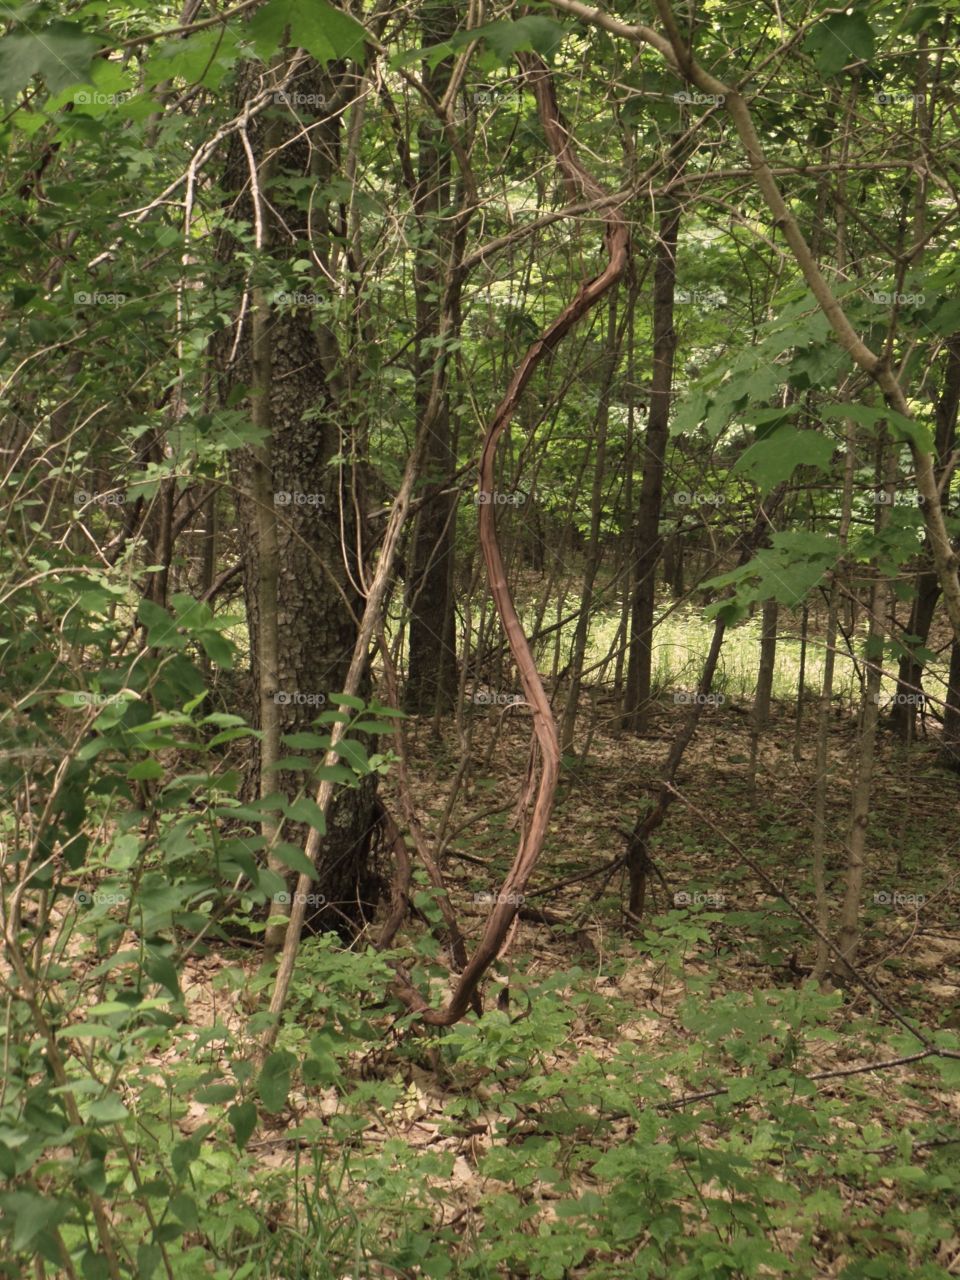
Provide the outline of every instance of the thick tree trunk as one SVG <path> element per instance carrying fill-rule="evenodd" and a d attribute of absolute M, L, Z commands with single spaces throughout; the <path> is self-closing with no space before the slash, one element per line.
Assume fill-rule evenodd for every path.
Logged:
<path fill-rule="evenodd" d="M 232 360 L 223 370 L 221 388 L 224 397 L 236 386 L 269 386 L 269 403 L 257 413 L 271 423 L 269 486 L 257 482 L 258 459 L 247 450 L 239 466 L 239 520 L 248 537 L 242 550 L 254 708 L 259 708 L 262 682 L 269 677 L 264 664 L 265 619 L 261 616 L 261 525 L 253 499 L 258 490 L 269 494 L 276 517 L 276 607 L 275 700 L 281 734 L 307 730 L 342 686 L 357 635 L 358 590 L 356 490 L 359 478 L 339 458 L 355 457 L 361 433 L 347 406 L 338 402 L 328 372 L 338 340 L 326 323 L 319 323 L 308 305 L 282 305 L 271 312 L 268 349 L 254 353 L 248 317 Z M 342 789 L 332 804 L 314 898 L 306 913 L 310 928 L 348 932 L 377 897 L 367 858 L 374 821 L 375 775 L 354 789 Z M 281 182 L 309 174 L 321 185 L 339 170 L 339 112 L 311 130 L 309 150 L 303 137 L 292 143 L 283 131 L 262 207 L 278 222 L 266 241 L 272 257 L 307 257 L 307 241 L 331 262 L 325 209 L 314 206 L 311 235 L 306 210 L 291 202 Z M 240 214 L 251 219 L 249 160 L 238 141 L 228 157 L 227 188 L 238 193 Z M 315 67 L 298 78 L 298 92 L 316 94 L 316 101 L 330 102 L 338 88 L 332 77 Z M 292 798 L 308 783 L 301 773 L 281 772 L 264 779 L 263 789 Z M 281 838 L 302 848 L 309 828 L 287 820 Z M 263 130 L 250 130 L 251 150 L 259 161 L 265 142 Z M 246 789 L 253 795 L 261 790 L 259 753 Z M 318 274 L 310 288 L 317 294 L 325 292 L 324 278 Z M 289 134 L 300 130 L 291 116 Z"/>

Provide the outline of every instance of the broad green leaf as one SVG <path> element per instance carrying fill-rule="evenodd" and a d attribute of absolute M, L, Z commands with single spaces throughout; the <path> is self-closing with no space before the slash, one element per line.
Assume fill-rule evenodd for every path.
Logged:
<path fill-rule="evenodd" d="M 503 65 L 510 65 L 517 52 L 528 51 L 539 53 L 547 60 L 552 59 L 562 43 L 565 35 L 563 27 L 556 20 L 540 15 L 527 15 L 515 20 L 497 21 L 466 32 L 461 32 L 450 41 L 451 48 L 460 48 L 475 40 L 482 40 Z"/>
<path fill-rule="evenodd" d="M 235 1142 L 241 1151 L 245 1148 L 256 1126 L 257 1120 L 257 1110 L 254 1103 L 248 1101 L 229 1107 L 227 1116 L 234 1133 Z"/>
<path fill-rule="evenodd" d="M 159 648 L 165 647 L 181 649 L 186 645 L 185 638 L 179 634 L 177 621 L 164 609 L 151 600 L 143 597 L 138 604 L 138 618 L 146 626 L 148 633 L 148 641 L 151 646 Z"/>
<path fill-rule="evenodd" d="M 735 597 L 715 602 L 706 609 L 708 616 L 722 616 L 728 621 L 734 621 L 747 605 L 772 598 L 790 607 L 800 604 L 814 587 L 823 579 L 837 560 L 839 549 L 835 539 L 827 535 L 804 531 L 782 531 L 773 535 L 771 547 L 759 551 L 749 563 L 703 584 L 712 588 L 735 587 Z"/>
<path fill-rule="evenodd" d="M 952 297 L 943 302 L 936 310 L 926 323 L 928 328 L 943 336 L 950 336 L 960 331 L 960 298 Z"/>
<path fill-rule="evenodd" d="M 335 764 L 333 765 L 320 765 L 311 769 L 311 776 L 318 781 L 330 781 L 347 785 L 352 785 L 356 783 L 356 774 L 344 765 Z"/>
<path fill-rule="evenodd" d="M 11 1245 L 15 1251 L 26 1250 L 40 1233 L 56 1225 L 67 1215 L 70 1209 L 69 1201 L 61 1197 L 45 1197 L 29 1191 L 13 1191 L 0 1195 L 0 1203 L 5 1219 L 13 1223 Z"/>
<path fill-rule="evenodd" d="M 346 706 L 356 710 L 363 710 L 365 707 L 364 701 L 355 695 L 351 695 L 344 692 L 339 693 L 332 693 L 329 700 L 333 703 L 339 706 Z"/>
<path fill-rule="evenodd" d="M 258 1080 L 258 1090 L 265 1109 L 273 1114 L 279 1113 L 285 1106 L 291 1083 L 291 1076 L 295 1060 L 292 1054 L 286 1051 L 277 1051 L 270 1054 L 265 1063 Z"/>
<path fill-rule="evenodd" d="M 347 13 L 322 0 L 270 0 L 252 18 L 247 28 L 259 57 L 265 61 L 279 49 L 288 29 L 287 45 L 294 47 L 302 47 L 319 63 L 324 64 L 337 60 L 363 61 L 365 45 L 369 37 L 363 26 Z"/>
<path fill-rule="evenodd" d="M 178 1000 L 181 996 L 181 991 L 176 966 L 170 957 L 154 952 L 149 954 L 144 964 L 145 972 L 150 979 L 166 989 Z"/>
<path fill-rule="evenodd" d="M 365 775 L 370 772 L 369 758 L 365 749 L 359 742 L 349 739 L 343 739 L 337 743 L 335 750 L 358 774 Z"/>
<path fill-rule="evenodd" d="M 301 796 L 284 806 L 284 814 L 294 821 L 305 823 L 315 828 L 322 834 L 326 829 L 326 821 L 323 812 L 313 799 L 305 796 Z"/>
<path fill-rule="evenodd" d="M 810 430 L 799 430 L 789 425 L 780 427 L 770 435 L 750 446 L 737 461 L 731 472 L 750 475 L 764 492 L 768 492 L 781 482 L 789 479 L 798 466 L 807 465 L 816 467 L 822 471 L 828 471 L 834 450 L 833 442 L 818 432 Z"/>
<path fill-rule="evenodd" d="M 57 93 L 74 85 L 89 83 L 92 60 L 99 47 L 99 42 L 76 24 L 57 21 L 35 30 L 15 29 L 0 41 L 0 97 L 9 102 L 37 75 L 42 77 L 50 93 Z"/>
<path fill-rule="evenodd" d="M 283 743 L 297 750 L 303 750 L 322 749 L 329 740 L 327 737 L 306 731 L 282 735 L 281 739 Z"/>
<path fill-rule="evenodd" d="M 827 420 L 850 420 L 873 429 L 879 424 L 885 424 L 894 440 L 910 443 L 923 453 L 931 453 L 934 446 L 932 431 L 923 423 L 890 409 L 856 404 L 844 405 L 827 405 L 820 409 L 820 417 Z"/>
<path fill-rule="evenodd" d="M 57 1032 L 58 1038 L 101 1038 L 113 1040 L 119 1038 L 119 1032 L 114 1028 L 102 1024 L 88 1023 L 76 1023 L 63 1028 Z"/>
<path fill-rule="evenodd" d="M 236 1096 L 237 1088 L 236 1084 L 224 1083 L 214 1083 L 198 1090 L 195 1096 L 197 1101 L 206 1105 L 219 1105 L 230 1100 Z"/>
<path fill-rule="evenodd" d="M 458 33 L 449 40 L 435 45 L 403 52 L 391 58 L 391 66 L 397 69 L 423 60 L 432 68 L 470 44 L 478 41 L 487 54 L 480 60 L 483 66 L 510 66 L 518 52 L 525 51 L 536 52 L 549 62 L 553 59 L 565 36 L 564 28 L 553 19 L 542 15 L 527 15 L 514 20 L 501 20 Z"/>
<path fill-rule="evenodd" d="M 234 665 L 234 645 L 218 631 L 206 629 L 199 632 L 199 640 L 207 655 L 217 666 L 224 670 L 232 670 Z"/>
<path fill-rule="evenodd" d="M 289 868 L 299 874 L 307 875 L 313 880 L 318 880 L 318 874 L 316 869 L 300 847 L 289 842 L 278 841 L 271 850 L 276 859 Z"/>
<path fill-rule="evenodd" d="M 868 20 L 862 13 L 841 13 L 832 15 L 812 28 L 804 43 L 803 49 L 811 54 L 819 70 L 826 76 L 833 76 L 851 63 L 858 61 L 869 61 L 875 53 L 875 36 Z"/>
<path fill-rule="evenodd" d="M 126 771 L 126 777 L 130 780 L 155 780 L 164 776 L 163 766 L 157 761 L 153 759 L 139 761 Z"/>
<path fill-rule="evenodd" d="M 87 1111 L 89 1118 L 95 1122 L 101 1124 L 117 1123 L 126 1119 L 129 1113 L 119 1097 L 115 1094 L 111 1093 L 102 1098 L 95 1101 L 90 1104 Z"/>

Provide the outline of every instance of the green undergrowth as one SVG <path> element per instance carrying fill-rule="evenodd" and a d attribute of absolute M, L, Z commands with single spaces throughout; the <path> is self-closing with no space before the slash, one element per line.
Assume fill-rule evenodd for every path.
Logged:
<path fill-rule="evenodd" d="M 937 1252 L 951 1236 L 955 1197 L 951 1169 L 960 1133 L 937 1109 L 938 1092 L 960 1085 L 956 1062 L 935 1057 L 889 1074 L 865 1073 L 817 1083 L 812 1076 L 916 1051 L 916 1040 L 853 1009 L 845 993 L 824 994 L 810 984 L 730 990 L 722 913 L 691 908 L 664 913 L 636 940 L 619 939 L 602 964 L 542 974 L 534 961 L 502 968 L 490 994 L 509 986 L 509 1002 L 447 1029 L 424 1032 L 391 1000 L 389 956 L 343 950 L 331 935 L 305 942 L 288 1017 L 261 1072 L 249 1066 L 257 1017 L 240 1032 L 223 1019 L 199 1030 L 172 1000 L 162 1019 L 107 1001 L 96 1016 L 115 1033 L 111 1049 L 122 1069 L 114 1102 L 91 1102 L 88 1158 L 69 1167 L 55 1156 L 55 1118 L 30 1110 L 0 1131 L 7 1162 L 32 1162 L 32 1186 L 4 1196 L 8 1254 L 0 1275 L 25 1275 L 15 1260 L 35 1252 L 54 1268 L 60 1249 L 83 1259 L 79 1275 L 108 1275 L 91 1239 L 91 1192 L 109 1201 L 115 1236 L 140 1277 L 364 1277 L 636 1277 L 705 1278 L 835 1274 L 841 1277 L 947 1277 Z M 225 967 L 215 981 L 222 998 L 245 983 L 240 968 Z M 413 976 L 427 982 L 436 965 L 428 947 Z M 944 1048 L 960 1044 L 954 1032 L 940 1031 Z"/>

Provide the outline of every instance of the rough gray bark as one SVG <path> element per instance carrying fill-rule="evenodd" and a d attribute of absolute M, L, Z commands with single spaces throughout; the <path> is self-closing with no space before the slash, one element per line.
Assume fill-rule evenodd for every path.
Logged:
<path fill-rule="evenodd" d="M 354 458 L 363 435 L 354 400 L 338 393 L 346 382 L 321 273 L 305 288 L 321 302 L 278 306 L 272 312 L 269 335 L 272 490 L 277 518 L 277 606 L 276 701 L 282 733 L 305 731 L 342 686 L 356 637 L 358 605 L 357 514 L 354 495 L 359 484 L 358 469 L 333 457 Z M 377 896 L 367 857 L 374 822 L 375 776 L 354 789 L 341 789 L 331 807 L 308 923 L 312 929 L 348 931 Z M 319 109 L 323 121 L 310 128 L 310 147 L 303 137 L 277 151 L 264 206 L 270 220 L 269 251 L 273 259 L 308 257 L 308 241 L 331 268 L 330 237 L 339 214 L 316 201 L 309 229 L 306 209 L 296 205 L 279 182 L 310 175 L 320 186 L 339 170 L 341 114 Z M 252 499 L 255 457 L 245 450 L 238 474 L 240 527 L 249 535 L 242 548 L 254 707 L 258 706 L 261 675 L 260 557 Z M 221 371 L 221 393 L 225 398 L 235 387 L 255 384 L 248 319 L 233 359 Z M 248 165 L 239 142 L 228 155 L 226 185 L 237 197 L 237 215 L 252 218 Z M 295 83 L 298 91 L 329 103 L 344 80 L 310 65 Z M 293 798 L 307 781 L 301 773 L 275 773 L 268 789 Z M 287 820 L 281 838 L 302 847 L 309 829 Z M 279 142 L 286 145 L 301 126 L 293 116 L 281 117 Z M 253 153 L 259 161 L 265 132 L 259 122 L 248 133 Z M 259 790 L 259 759 L 254 756 L 248 791 Z"/>

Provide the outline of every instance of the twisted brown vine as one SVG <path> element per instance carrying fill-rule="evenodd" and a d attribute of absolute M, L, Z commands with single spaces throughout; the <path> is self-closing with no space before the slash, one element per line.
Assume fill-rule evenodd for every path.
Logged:
<path fill-rule="evenodd" d="M 479 535 L 492 595 L 533 717 L 533 729 L 541 760 L 540 775 L 528 821 L 523 827 L 517 852 L 488 918 L 480 942 L 461 975 L 446 1006 L 429 1008 L 401 973 L 398 990 L 404 1001 L 430 1025 L 449 1026 L 464 1016 L 487 968 L 498 956 L 545 841 L 559 774 L 560 756 L 558 737 L 550 705 L 510 592 L 497 537 L 493 497 L 497 443 L 514 415 L 520 397 L 540 363 L 623 276 L 629 258 L 629 227 L 617 205 L 604 209 L 604 240 L 608 261 L 602 272 L 582 283 L 576 294 L 548 328 L 530 346 L 516 370 L 488 428 L 481 451 L 479 471 Z M 558 167 L 573 199 L 603 200 L 608 193 L 581 164 L 574 149 L 571 135 L 562 119 L 551 74 L 541 57 L 523 54 L 517 58 L 536 99 L 540 121 Z"/>

